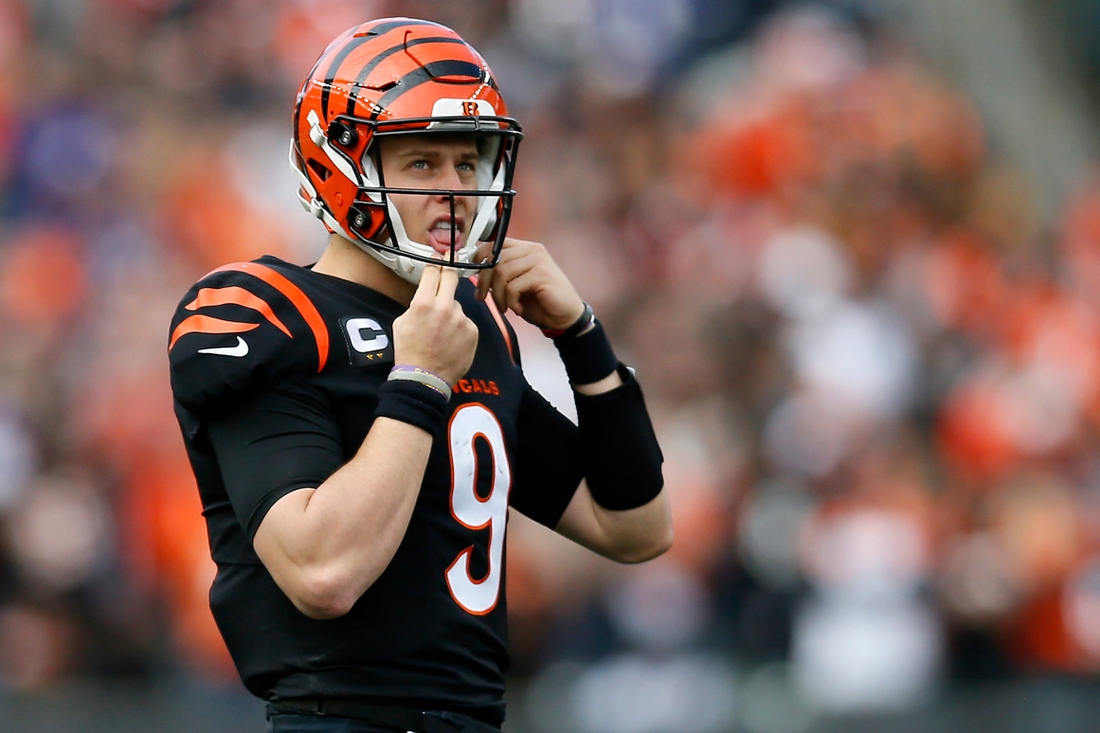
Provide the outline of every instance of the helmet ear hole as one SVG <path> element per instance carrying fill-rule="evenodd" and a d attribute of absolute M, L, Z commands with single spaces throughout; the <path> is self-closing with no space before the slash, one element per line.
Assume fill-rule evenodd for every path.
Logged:
<path fill-rule="evenodd" d="M 321 182 L 325 182 L 332 175 L 332 171 L 321 163 L 315 159 L 311 158 L 307 160 L 307 165 L 314 174 L 319 178 Z"/>
<path fill-rule="evenodd" d="M 355 147 L 358 140 L 358 133 L 353 127 L 334 120 L 330 125 L 328 129 L 328 139 L 338 144 L 342 147 L 348 149 Z"/>

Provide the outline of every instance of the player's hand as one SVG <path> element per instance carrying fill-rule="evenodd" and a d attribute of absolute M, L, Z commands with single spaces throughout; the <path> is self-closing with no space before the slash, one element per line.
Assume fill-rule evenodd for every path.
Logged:
<path fill-rule="evenodd" d="M 584 311 L 584 304 L 577 292 L 542 244 L 506 237 L 497 266 L 492 269 L 481 271 L 478 277 L 477 297 L 483 301 L 490 293 L 501 311 L 510 309 L 525 320 L 541 328 L 556 330 L 563 330 L 574 324 Z"/>
<path fill-rule="evenodd" d="M 410 364 L 433 372 L 444 378 L 452 385 L 467 373 L 473 361 L 478 341 L 478 328 L 465 314 L 454 296 L 459 280 L 458 272 L 455 268 L 430 265 L 425 268 L 417 289 L 406 312 L 396 319 L 393 323 L 395 363 Z"/>

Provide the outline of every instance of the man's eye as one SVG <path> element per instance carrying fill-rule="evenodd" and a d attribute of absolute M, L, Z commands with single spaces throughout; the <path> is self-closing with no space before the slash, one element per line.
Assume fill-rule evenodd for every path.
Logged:
<path fill-rule="evenodd" d="M 414 169 L 423 170 L 428 169 L 430 165 L 429 161 L 425 160 L 416 160 L 411 162 L 409 167 Z"/>
<path fill-rule="evenodd" d="M 458 163 L 457 169 L 463 172 L 476 172 L 476 164 L 468 162 Z"/>

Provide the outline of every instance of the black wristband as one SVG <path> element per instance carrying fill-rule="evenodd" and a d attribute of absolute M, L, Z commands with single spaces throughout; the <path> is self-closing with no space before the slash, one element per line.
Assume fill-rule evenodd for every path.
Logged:
<path fill-rule="evenodd" d="M 663 457 L 649 418 L 640 386 L 630 371 L 620 364 L 619 371 L 624 383 L 621 387 L 596 395 L 575 394 L 579 426 L 580 447 L 585 475 L 590 493 L 595 502 L 606 509 L 617 511 L 633 509 L 647 504 L 659 494 L 663 487 L 662 465 Z"/>
<path fill-rule="evenodd" d="M 407 380 L 388 380 L 379 389 L 375 418 L 384 417 L 401 421 L 423 429 L 434 437 L 439 434 L 446 419 L 448 396 L 441 394 L 435 389 L 419 382 Z"/>
<path fill-rule="evenodd" d="M 563 335 L 555 338 L 553 342 L 559 353 L 571 384 L 589 384 L 597 382 L 613 373 L 618 365 L 618 360 L 599 320 L 594 318 L 590 327 L 580 335 L 574 336 Z"/>

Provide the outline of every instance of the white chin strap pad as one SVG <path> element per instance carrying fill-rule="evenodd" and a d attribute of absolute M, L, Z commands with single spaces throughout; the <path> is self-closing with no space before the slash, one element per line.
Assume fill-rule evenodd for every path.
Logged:
<path fill-rule="evenodd" d="M 500 199 L 495 196 L 482 196 L 474 221 L 470 228 L 469 241 L 476 242 L 488 239 L 497 221 L 497 212 Z M 491 185 L 488 190 L 497 191 L 503 190 L 505 172 L 503 164 L 498 171 Z"/>
<path fill-rule="evenodd" d="M 439 258 L 439 254 L 432 246 L 411 240 L 407 234 L 403 221 L 392 200 L 387 199 L 386 203 L 393 235 L 387 245 L 392 246 L 396 245 L 400 250 L 428 258 Z M 377 250 L 364 245 L 379 255 L 386 255 L 386 259 L 379 258 L 404 279 L 414 284 L 418 284 L 427 262 Z M 477 240 L 471 237 L 466 244 L 455 252 L 455 261 L 463 263 L 471 262 L 477 251 Z M 476 271 L 475 269 L 458 269 L 461 277 L 471 277 Z"/>

